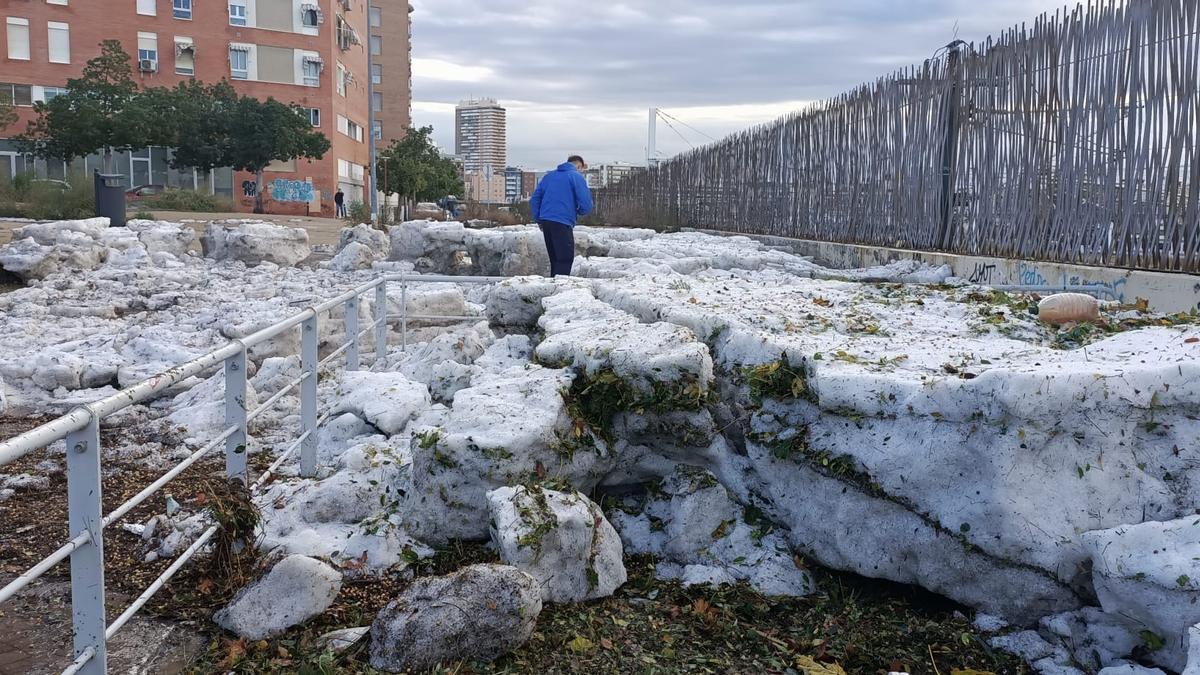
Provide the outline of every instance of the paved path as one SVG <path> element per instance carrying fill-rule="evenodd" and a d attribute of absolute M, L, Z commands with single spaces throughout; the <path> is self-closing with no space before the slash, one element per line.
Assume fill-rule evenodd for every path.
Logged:
<path fill-rule="evenodd" d="M 347 221 L 338 219 L 264 214 L 260 216 L 252 214 L 238 213 L 203 213 L 154 211 L 156 219 L 178 222 L 188 221 L 198 233 L 203 231 L 206 222 L 214 220 L 252 218 L 259 219 L 293 227 L 304 227 L 309 233 L 311 245 L 337 244 L 341 229 L 347 225 Z M 11 231 L 28 223 L 0 218 L 0 246 L 11 241 Z"/>

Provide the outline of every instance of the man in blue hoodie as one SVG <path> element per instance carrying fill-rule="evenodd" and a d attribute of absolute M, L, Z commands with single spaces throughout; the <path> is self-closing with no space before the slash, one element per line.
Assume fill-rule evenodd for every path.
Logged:
<path fill-rule="evenodd" d="M 592 196 L 582 173 L 588 167 L 580 156 L 575 155 L 540 181 L 531 199 L 532 218 L 538 223 L 543 233 L 551 264 L 551 276 L 570 276 L 575 252 L 573 230 L 577 222 L 577 216 L 587 216 L 593 209 Z"/>

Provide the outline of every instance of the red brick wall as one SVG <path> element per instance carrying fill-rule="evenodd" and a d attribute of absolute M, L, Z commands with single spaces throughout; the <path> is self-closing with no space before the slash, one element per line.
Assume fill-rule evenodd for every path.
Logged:
<path fill-rule="evenodd" d="M 30 19 L 30 61 L 7 59 L 7 33 L 0 26 L 0 82 L 63 87 L 68 78 L 78 77 L 87 60 L 98 55 L 101 40 L 118 39 L 134 61 L 134 77 L 144 86 L 173 86 L 188 77 L 174 74 L 174 36 L 191 37 L 195 46 L 195 79 L 211 83 L 229 77 L 228 43 L 237 42 L 319 51 L 325 63 L 319 87 L 244 81 L 232 81 L 238 92 L 260 98 L 273 97 L 280 101 L 321 109 L 321 131 L 331 139 L 332 149 L 318 162 L 298 161 L 295 173 L 268 173 L 267 180 L 282 177 L 299 180 L 309 178 L 328 199 L 322 201 L 322 214 L 333 215 L 332 194 L 337 190 L 338 158 L 364 166 L 369 165 L 367 79 L 368 17 L 366 0 L 351 0 L 351 11 L 343 11 L 340 0 L 309 0 L 320 5 L 326 17 L 317 36 L 229 25 L 225 1 L 195 0 L 192 21 L 173 19 L 170 0 L 157 0 L 157 17 L 136 14 L 136 0 L 69 0 L 69 5 L 51 5 L 40 0 L 0 3 L 0 17 L 20 17 Z M 70 25 L 71 64 L 49 64 L 47 52 L 47 21 L 65 22 Z M 137 32 L 158 33 L 159 73 L 136 72 Z M 336 46 L 335 23 L 340 12 L 355 29 L 363 42 L 343 52 Z M 337 132 L 337 114 L 346 115 L 365 129 L 362 144 Z M 335 79 L 339 59 L 357 78 L 343 97 L 336 94 Z M 234 196 L 240 210 L 250 210 L 253 201 L 241 199 L 241 182 L 248 177 L 237 173 L 234 180 Z M 18 108 L 18 122 L 4 133 L 9 136 L 23 129 L 32 116 L 31 108 Z M 271 212 L 305 213 L 307 205 L 271 202 Z"/>

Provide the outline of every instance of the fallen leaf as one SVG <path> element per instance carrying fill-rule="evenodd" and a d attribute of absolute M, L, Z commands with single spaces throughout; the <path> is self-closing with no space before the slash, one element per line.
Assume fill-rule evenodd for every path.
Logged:
<path fill-rule="evenodd" d="M 600 643 L 603 648 L 607 650 L 613 650 L 614 648 L 612 641 L 607 638 L 601 638 Z"/>
<path fill-rule="evenodd" d="M 236 640 L 225 640 L 226 656 L 218 663 L 218 668 L 223 670 L 230 669 L 244 658 L 247 653 L 247 644 L 243 639 Z"/>
<path fill-rule="evenodd" d="M 206 578 L 197 583 L 197 589 L 198 592 L 204 595 L 210 594 L 215 589 L 215 583 L 210 579 Z"/>
<path fill-rule="evenodd" d="M 842 667 L 835 663 L 826 664 L 818 662 L 811 657 L 807 656 L 797 656 L 795 664 L 800 671 L 805 675 L 848 675 Z"/>
<path fill-rule="evenodd" d="M 1184 340 L 1185 345 L 1186 344 L 1192 344 L 1200 342 L 1200 337 L 1191 337 Z"/>
<path fill-rule="evenodd" d="M 588 652 L 594 649 L 595 645 L 588 639 L 582 636 L 576 635 L 576 637 L 567 644 L 568 649 L 574 653 L 580 654 Z"/>

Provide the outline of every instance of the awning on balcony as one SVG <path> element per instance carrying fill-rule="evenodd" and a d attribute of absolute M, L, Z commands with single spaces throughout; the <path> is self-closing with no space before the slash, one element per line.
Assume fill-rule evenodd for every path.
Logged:
<path fill-rule="evenodd" d="M 252 50 L 252 45 L 244 43 L 230 43 L 229 48 L 232 51 L 237 51 L 248 52 Z"/>

